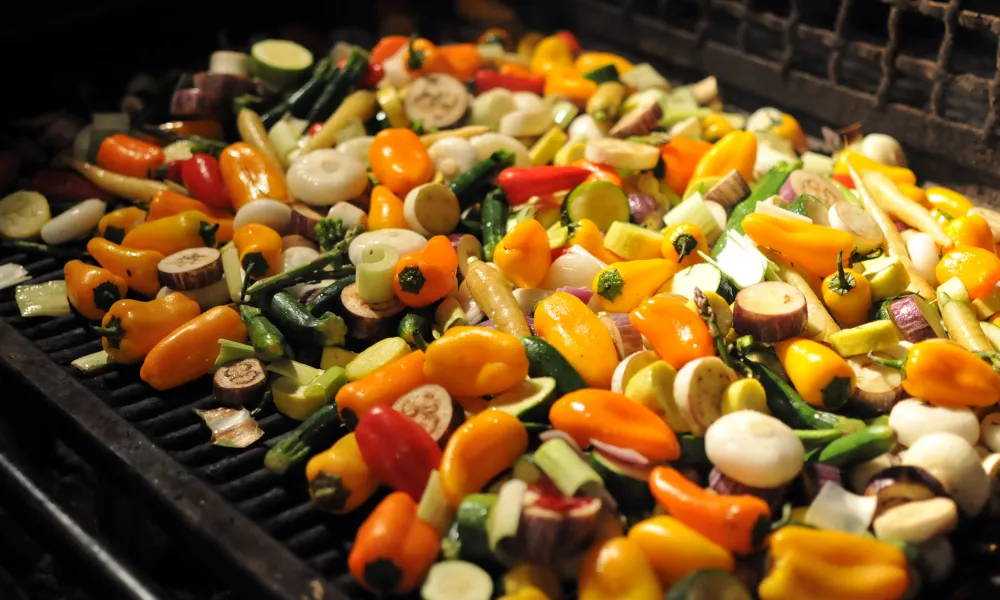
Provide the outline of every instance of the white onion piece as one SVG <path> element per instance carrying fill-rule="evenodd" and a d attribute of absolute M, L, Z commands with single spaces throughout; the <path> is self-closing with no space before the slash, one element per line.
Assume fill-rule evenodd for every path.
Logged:
<path fill-rule="evenodd" d="M 990 480 L 977 453 L 969 443 L 955 434 L 943 432 L 923 436 L 910 447 L 903 458 L 903 464 L 919 466 L 933 475 L 967 515 L 974 516 L 980 513 L 987 503 L 990 493 Z"/>
<path fill-rule="evenodd" d="M 413 77 L 407 69 L 405 64 L 404 57 L 407 52 L 407 47 L 405 44 L 393 55 L 383 61 L 383 80 L 385 84 L 397 87 L 403 86 L 411 81 Z"/>
<path fill-rule="evenodd" d="M 594 279 L 605 265 L 590 253 L 578 246 L 573 246 L 564 254 L 555 259 L 539 287 L 543 289 L 553 290 L 564 287 L 591 288 Z"/>
<path fill-rule="evenodd" d="M 624 448 L 605 443 L 595 439 L 591 438 L 590 445 L 600 452 L 623 462 L 635 465 L 646 465 L 650 464 L 649 459 L 633 449 Z"/>
<path fill-rule="evenodd" d="M 517 109 L 534 109 L 543 105 L 543 101 L 541 97 L 533 92 L 523 91 L 513 92 L 512 97 L 514 104 Z"/>
<path fill-rule="evenodd" d="M 287 187 L 294 197 L 308 204 L 316 206 L 328 206 L 355 198 L 363 193 L 368 184 L 367 173 L 363 164 L 352 156 L 337 150 L 327 148 L 316 150 L 295 160 L 290 167 L 287 174 Z"/>
<path fill-rule="evenodd" d="M 258 199 L 247 203 L 238 210 L 233 221 L 234 230 L 248 224 L 259 224 L 267 226 L 281 234 L 286 233 L 291 217 L 291 209 L 289 205 L 275 200 L 267 199 Z"/>
<path fill-rule="evenodd" d="M 776 418 L 754 411 L 742 410 L 724 415 L 709 425 L 705 437 L 705 448 L 709 459 L 721 473 L 738 482 L 751 487 L 769 489 L 780 487 L 795 478 L 802 471 L 804 450 L 803 445 L 791 428 Z"/>
<path fill-rule="evenodd" d="M 809 507 L 805 515 L 806 522 L 822 529 L 838 530 L 857 535 L 861 535 L 868 530 L 874 517 L 879 499 L 875 496 L 863 496 L 850 493 L 834 482 L 827 481 Z"/>
<path fill-rule="evenodd" d="M 911 446 L 924 436 L 937 433 L 953 433 L 972 445 L 976 444 L 980 436 L 980 424 L 975 414 L 970 408 L 958 405 L 952 406 L 936 406 L 917 398 L 910 398 L 901 401 L 894 405 L 889 415 L 888 425 L 896 434 L 898 442 L 907 447 Z"/>
<path fill-rule="evenodd" d="M 932 286 L 937 286 L 936 267 L 940 259 L 937 246 L 931 236 L 922 232 L 914 232 L 908 236 L 906 243 L 907 252 L 916 271 Z"/>
<path fill-rule="evenodd" d="M 595 120 L 589 114 L 582 114 L 575 118 L 571 123 L 567 130 L 568 136 L 570 141 L 586 141 L 598 139 L 605 137 L 605 132 Z"/>
<path fill-rule="evenodd" d="M 342 202 L 331 206 L 326 217 L 340 219 L 345 228 L 350 228 L 359 227 L 363 229 L 367 228 L 368 217 L 365 211 L 348 202 Z"/>
<path fill-rule="evenodd" d="M 618 353 L 619 360 L 623 360 L 627 357 L 644 349 L 642 336 L 631 322 L 627 313 L 610 313 L 601 315 L 599 319 L 607 328 Z"/>
<path fill-rule="evenodd" d="M 713 201 L 704 201 L 704 205 L 712 216 L 718 223 L 720 231 L 725 231 L 727 228 L 727 216 L 726 209 L 720 203 Z"/>
<path fill-rule="evenodd" d="M 985 415 L 980 424 L 980 442 L 987 447 L 994 453 L 1000 452 L 1000 412 L 995 412 Z"/>
<path fill-rule="evenodd" d="M 436 170 L 440 172 L 446 181 L 452 181 L 470 169 L 478 160 L 478 155 L 475 146 L 468 140 L 456 137 L 448 137 L 439 140 L 429 147 L 428 153 L 434 163 Z"/>
<path fill-rule="evenodd" d="M 64 212 L 51 219 L 42 226 L 40 233 L 41 238 L 46 244 L 55 245 L 64 243 L 86 237 L 97 225 L 106 210 L 106 204 L 98 199 L 89 199 L 81 202 Z"/>
<path fill-rule="evenodd" d="M 370 167 L 369 151 L 370 147 L 374 140 L 374 136 L 364 136 L 337 143 L 336 149 L 341 152 L 356 159 L 367 169 Z"/>
<path fill-rule="evenodd" d="M 532 288 L 518 288 L 513 291 L 513 295 L 521 310 L 526 315 L 531 315 L 537 303 L 554 294 L 554 291 Z"/>
<path fill-rule="evenodd" d="M 467 283 L 464 279 L 457 289 L 455 296 L 466 315 L 466 320 L 469 325 L 475 325 L 480 323 L 484 320 L 485 315 L 481 308 L 472 297 L 468 289 Z"/>
<path fill-rule="evenodd" d="M 470 141 L 476 149 L 478 160 L 484 160 L 498 150 L 506 150 L 512 153 L 516 156 L 515 167 L 531 167 L 531 159 L 527 148 L 519 141 L 515 138 L 497 133 L 487 133 L 472 138 Z"/>
<path fill-rule="evenodd" d="M 374 243 L 384 243 L 394 248 L 400 256 L 421 250 L 427 243 L 427 239 L 413 231 L 405 229 L 395 229 L 389 228 L 363 233 L 355 237 L 350 244 L 348 253 L 352 264 L 360 264 L 363 250 L 367 245 Z"/>

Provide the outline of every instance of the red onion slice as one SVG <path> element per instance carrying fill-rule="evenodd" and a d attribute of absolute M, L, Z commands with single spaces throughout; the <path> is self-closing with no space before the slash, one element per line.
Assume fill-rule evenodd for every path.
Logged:
<path fill-rule="evenodd" d="M 633 449 L 619 447 L 591 438 L 589 441 L 591 446 L 602 453 L 614 459 L 633 465 L 650 465 L 649 459 Z"/>
<path fill-rule="evenodd" d="M 611 313 L 600 316 L 600 320 L 608 330 L 611 336 L 617 351 L 619 360 L 622 360 L 633 353 L 638 351 L 644 349 L 642 336 L 639 332 L 631 323 L 629 319 L 629 315 L 625 313 Z"/>
<path fill-rule="evenodd" d="M 631 214 L 635 223 L 643 223 L 650 214 L 657 210 L 658 204 L 654 198 L 648 194 L 638 191 L 629 191 L 628 196 L 628 201 Z"/>
<path fill-rule="evenodd" d="M 585 303 L 589 303 L 594 294 L 592 290 L 587 288 L 563 286 L 557 289 L 556 292 L 565 292 L 575 296 Z"/>

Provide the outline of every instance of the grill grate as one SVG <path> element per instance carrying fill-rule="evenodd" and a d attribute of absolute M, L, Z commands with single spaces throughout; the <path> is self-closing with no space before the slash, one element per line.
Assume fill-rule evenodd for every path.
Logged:
<path fill-rule="evenodd" d="M 724 89 L 724 98 L 743 107 L 771 103 L 817 124 L 845 125 L 856 121 L 876 123 L 876 129 L 894 136 L 908 147 L 915 170 L 933 180 L 950 185 L 994 204 L 1000 203 L 1000 153 L 998 147 L 1000 104 L 1000 2 L 905 0 L 844 0 L 824 2 L 801 0 L 576 0 L 564 2 L 559 25 L 676 68 L 716 75 Z"/>

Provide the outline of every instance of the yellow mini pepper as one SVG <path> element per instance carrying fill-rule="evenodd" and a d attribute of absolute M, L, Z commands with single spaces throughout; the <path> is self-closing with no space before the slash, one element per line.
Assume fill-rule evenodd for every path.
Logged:
<path fill-rule="evenodd" d="M 722 177 L 732 170 L 737 169 L 746 181 L 751 181 L 757 153 L 757 138 L 754 133 L 737 129 L 725 135 L 700 159 L 690 179 L 692 181 L 710 177 Z"/>
<path fill-rule="evenodd" d="M 837 270 L 837 259 L 839 255 L 850 256 L 855 247 L 854 237 L 849 233 L 825 226 L 784 219 L 760 213 L 752 213 L 743 218 L 742 225 L 745 233 L 758 245 L 774 250 L 796 265 L 804 268 L 816 276 L 825 277 Z"/>
<path fill-rule="evenodd" d="M 146 211 L 138 207 L 132 206 L 128 206 L 110 212 L 104 215 L 100 220 L 98 224 L 98 232 L 100 236 L 115 243 L 120 243 L 127 233 L 145 221 L 147 215 Z"/>
<path fill-rule="evenodd" d="M 624 260 L 621 257 L 606 249 L 603 244 L 604 240 L 604 236 L 598 227 L 591 219 L 584 219 L 570 225 L 571 234 L 568 239 L 566 245 L 567 248 L 577 245 L 587 251 L 601 261 L 608 264 Z"/>
<path fill-rule="evenodd" d="M 545 75 L 557 68 L 573 66 L 573 53 L 566 41 L 558 36 L 554 35 L 543 38 L 534 48 L 529 67 L 531 72 L 536 75 Z"/>
<path fill-rule="evenodd" d="M 973 204 L 963 195 L 953 190 L 941 187 L 931 187 L 925 190 L 928 202 L 935 209 L 953 219 L 964 216 L 973 208 Z"/>
<path fill-rule="evenodd" d="M 650 296 L 679 270 L 677 263 L 661 258 L 620 262 L 614 263 L 603 269 L 595 276 L 592 285 L 593 291 L 598 297 L 602 310 L 615 313 L 629 313 Z"/>
<path fill-rule="evenodd" d="M 992 231 L 989 224 L 984 217 L 974 214 L 967 214 L 950 221 L 945 227 L 945 231 L 953 241 L 955 246 L 971 246 L 981 248 L 991 252 L 995 251 Z"/>
<path fill-rule="evenodd" d="M 590 387 L 608 389 L 614 372 L 619 362 L 618 354 L 609 332 L 594 312 L 578 298 L 565 292 L 558 292 L 538 303 L 534 313 L 535 332 L 562 354 Z"/>
<path fill-rule="evenodd" d="M 649 560 L 638 544 L 628 538 L 622 537 L 615 537 L 595 544 L 586 552 L 580 566 L 578 599 L 583 600 L 662 600 L 664 592 Z"/>
<path fill-rule="evenodd" d="M 855 600 L 896 600 L 906 595 L 908 584 L 908 570 L 906 558 L 901 550 L 888 544 L 859 536 L 837 531 L 815 529 L 799 526 L 785 526 L 769 536 L 771 567 L 769 572 L 758 587 L 760 600 L 842 600 L 848 598 Z"/>
<path fill-rule="evenodd" d="M 570 67 L 554 68 L 546 74 L 543 91 L 543 95 L 547 97 L 561 95 L 579 105 L 585 105 L 588 99 L 596 92 L 598 87 L 597 83 L 580 75 L 576 70 Z"/>
<path fill-rule="evenodd" d="M 595 69 L 608 65 L 614 65 L 620 75 L 624 74 L 633 69 L 633 64 L 626 59 L 616 54 L 605 52 L 583 52 L 576 58 L 575 67 L 579 73 L 584 74 Z"/>
<path fill-rule="evenodd" d="M 515 335 L 488 328 L 459 326 L 451 328 L 440 338 L 427 347 L 423 369 L 428 381 L 443 386 L 452 396 L 480 396 L 496 394 L 514 387 L 528 376 L 528 360 L 524 347 Z"/>
<path fill-rule="evenodd" d="M 916 177 L 913 171 L 907 168 L 885 165 L 854 150 L 846 149 L 838 155 L 834 168 L 834 175 L 850 175 L 849 162 L 859 174 L 865 171 L 876 171 L 884 174 L 898 184 L 916 185 Z"/>
<path fill-rule="evenodd" d="M 800 338 L 791 338 L 774 344 L 777 356 L 795 388 L 807 403 L 813 406 L 830 410 L 837 410 L 847 402 L 855 388 L 855 373 L 848 363 L 830 347 L 812 340 Z"/>
<path fill-rule="evenodd" d="M 628 539 L 636 543 L 650 561 L 664 589 L 668 589 L 692 572 L 703 569 L 719 569 L 732 572 L 734 565 L 734 558 L 730 551 L 705 537 L 674 517 L 663 515 L 648 518 L 634 525 L 628 532 Z"/>
<path fill-rule="evenodd" d="M 91 320 L 100 320 L 115 302 L 124 297 L 127 292 L 127 286 L 123 278 L 101 267 L 85 263 L 79 260 L 71 260 L 64 265 L 64 277 L 67 289 L 67 296 L 70 303 L 84 318 Z"/>
<path fill-rule="evenodd" d="M 172 216 L 143 223 L 126 234 L 121 245 L 127 248 L 142 250 L 154 250 L 166 256 L 185 249 L 200 247 L 214 247 L 216 243 L 216 235 L 219 225 L 206 215 L 198 211 L 186 211 Z"/>
<path fill-rule="evenodd" d="M 830 312 L 841 326 L 848 328 L 857 326 L 867 322 L 872 301 L 869 281 L 861 274 L 856 271 L 843 268 L 843 254 L 837 256 L 837 272 L 829 275 L 822 282 L 822 298 Z"/>
<path fill-rule="evenodd" d="M 518 224 L 502 238 L 495 248 L 493 258 L 494 263 L 499 267 L 506 277 L 519 287 L 526 288 L 535 288 L 544 280 L 551 264 L 551 255 L 547 232 L 540 222 L 534 219 L 528 219 Z"/>

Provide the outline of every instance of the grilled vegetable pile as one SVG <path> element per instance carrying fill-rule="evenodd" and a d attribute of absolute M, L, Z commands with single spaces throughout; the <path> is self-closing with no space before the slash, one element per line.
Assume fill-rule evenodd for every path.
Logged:
<path fill-rule="evenodd" d="M 104 351 L 73 363 L 83 371 L 141 362 L 141 378 L 158 391 L 209 379 L 221 408 L 202 413 L 216 444 L 243 448 L 264 436 L 249 412 L 269 403 L 299 425 L 269 448 L 264 466 L 307 488 L 317 506 L 332 514 L 365 511 L 347 563 L 360 584 L 382 597 L 419 591 L 427 600 L 562 598 L 568 592 L 585 599 L 802 598 L 902 598 L 949 575 L 955 559 L 949 535 L 961 521 L 1000 513 L 1000 257 L 1000 215 L 948 189 L 920 187 L 895 139 L 842 131 L 827 154 L 812 152 L 796 119 L 770 107 L 746 115 L 723 112 L 714 78 L 675 88 L 651 66 L 581 48 L 571 33 L 527 34 L 515 46 L 507 32 L 492 29 L 476 42 L 440 46 L 420 37 L 386 36 L 369 51 L 342 45 L 323 58 L 283 39 L 258 42 L 249 53 L 220 52 L 172 96 L 173 122 L 153 127 L 102 117 L 77 141 L 76 154 L 35 175 L 31 188 L 0 199 L 0 234 L 8 247 L 88 250 L 66 264 L 64 281 L 16 287 L 23 316 L 79 313 L 103 339 Z M 5 264 L 4 286 L 24 281 L 23 270 Z"/>

